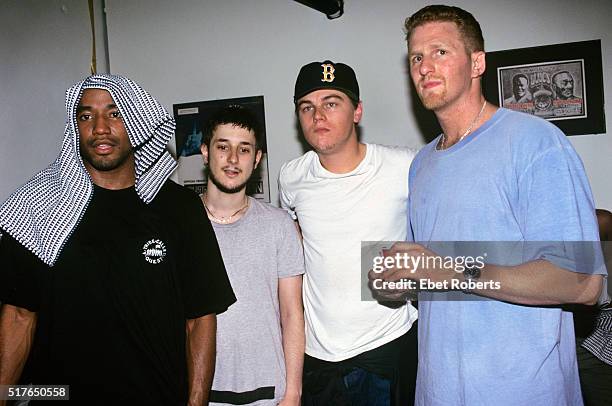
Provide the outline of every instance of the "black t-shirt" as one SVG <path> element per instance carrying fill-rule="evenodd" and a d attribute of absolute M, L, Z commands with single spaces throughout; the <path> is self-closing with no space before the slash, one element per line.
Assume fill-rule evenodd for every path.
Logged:
<path fill-rule="evenodd" d="M 0 245 L 0 301 L 37 312 L 38 316 L 35 339 L 23 377 L 24 383 L 70 385 L 70 399 L 84 403 L 119 404 L 123 403 L 168 405 L 185 404 L 188 391 L 186 365 L 186 319 L 225 311 L 235 300 L 225 270 L 214 232 L 198 196 L 168 180 L 151 204 L 142 203 L 133 188 L 115 191 L 95 187 L 92 199 L 78 226 L 74 230 L 53 267 L 49 267 L 4 232 Z"/>

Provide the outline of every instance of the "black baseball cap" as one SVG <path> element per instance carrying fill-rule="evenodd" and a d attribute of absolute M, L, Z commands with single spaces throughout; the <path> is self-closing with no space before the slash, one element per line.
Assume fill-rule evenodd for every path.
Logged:
<path fill-rule="evenodd" d="M 322 62 L 312 62 L 302 67 L 299 73 L 295 84 L 294 97 L 294 103 L 303 96 L 316 90 L 325 89 L 336 89 L 342 91 L 355 103 L 359 103 L 359 87 L 354 70 L 349 66 L 343 63 L 335 63 L 327 60 Z"/>

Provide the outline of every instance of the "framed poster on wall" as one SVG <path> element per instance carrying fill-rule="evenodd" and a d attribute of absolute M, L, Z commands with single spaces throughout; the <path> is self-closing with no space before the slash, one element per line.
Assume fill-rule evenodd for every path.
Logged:
<path fill-rule="evenodd" d="M 483 77 L 483 88 L 486 98 L 492 102 L 497 102 L 499 106 L 537 116 L 552 122 L 568 135 L 605 133 L 605 120 L 601 48 L 600 40 L 594 40 L 491 52 L 486 53 L 487 68 Z"/>
<path fill-rule="evenodd" d="M 207 180 L 205 168 L 200 150 L 203 135 L 202 130 L 203 126 L 215 111 L 228 105 L 240 105 L 251 110 L 260 121 L 262 129 L 262 157 L 260 163 L 247 184 L 247 195 L 270 203 L 270 194 L 267 153 L 264 101 L 263 96 L 246 97 L 174 104 L 173 111 L 177 126 L 176 131 L 176 149 L 178 164 L 177 175 L 180 183 L 200 194 L 205 192 Z"/>

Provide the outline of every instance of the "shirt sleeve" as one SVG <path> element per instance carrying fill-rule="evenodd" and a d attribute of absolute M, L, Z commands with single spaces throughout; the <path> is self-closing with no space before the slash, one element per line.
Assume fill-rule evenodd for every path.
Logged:
<path fill-rule="evenodd" d="M 279 243 L 277 244 L 278 272 L 279 278 L 289 277 L 304 274 L 304 259 L 302 243 L 295 224 L 288 215 L 283 213 L 280 233 L 278 233 Z"/>
<path fill-rule="evenodd" d="M 48 268 L 43 262 L 6 232 L 2 232 L 0 239 L 0 302 L 4 304 L 8 304 L 35 312 L 39 310 L 41 302 L 42 292 L 41 288 L 43 271 L 48 271 Z"/>
<path fill-rule="evenodd" d="M 406 228 L 406 241 L 411 242 L 415 241 L 413 228 L 412 225 L 412 197 L 411 199 L 412 191 L 412 187 L 414 183 L 414 174 L 416 170 L 416 163 L 413 158 L 411 165 L 409 169 L 409 173 L 407 181 L 408 183 L 408 194 L 406 216 L 407 227 Z"/>
<path fill-rule="evenodd" d="M 286 184 L 285 174 L 286 168 L 285 164 L 281 167 L 280 171 L 278 185 L 279 193 L 280 207 L 286 210 L 289 214 L 293 220 L 297 220 L 297 215 L 295 212 L 295 207 L 292 199 L 287 189 Z"/>
<path fill-rule="evenodd" d="M 229 281 L 214 232 L 200 199 L 194 193 L 183 209 L 186 215 L 181 217 L 188 220 L 183 227 L 183 256 L 180 270 L 183 298 L 186 318 L 191 319 L 200 317 L 209 314 L 218 314 L 224 312 L 236 299 Z"/>
<path fill-rule="evenodd" d="M 519 208 L 518 215 L 524 235 L 526 259 L 544 259 L 560 267 L 574 272 L 590 274 L 606 274 L 599 240 L 593 200 L 589 184 L 581 161 L 571 146 L 555 145 L 544 150 L 529 163 L 519 177 Z"/>

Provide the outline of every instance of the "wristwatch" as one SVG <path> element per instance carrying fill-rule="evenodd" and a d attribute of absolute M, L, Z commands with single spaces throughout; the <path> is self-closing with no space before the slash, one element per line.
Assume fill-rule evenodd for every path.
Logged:
<path fill-rule="evenodd" d="M 466 266 L 465 270 L 463 272 L 463 276 L 465 281 L 477 281 L 480 279 L 481 275 L 481 268 L 474 266 Z M 468 288 L 464 288 L 466 289 L 462 289 L 462 292 L 467 294 L 471 294 L 472 290 Z"/>
<path fill-rule="evenodd" d="M 480 279 L 481 275 L 481 268 L 474 266 L 466 266 L 466 267 L 463 273 L 464 277 L 464 279 L 469 280 L 476 280 Z"/>

